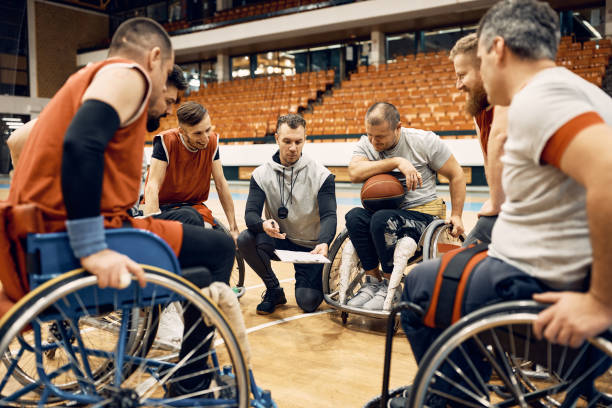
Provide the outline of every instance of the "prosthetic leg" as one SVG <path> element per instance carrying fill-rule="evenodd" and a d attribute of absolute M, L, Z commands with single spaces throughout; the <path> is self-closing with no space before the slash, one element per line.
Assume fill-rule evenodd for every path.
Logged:
<path fill-rule="evenodd" d="M 394 251 L 394 265 L 389 282 L 387 294 L 383 306 L 383 311 L 390 311 L 392 307 L 396 291 L 402 279 L 404 270 L 406 268 L 408 260 L 413 256 L 417 248 L 417 244 L 411 237 L 403 237 L 397 241 Z"/>
<path fill-rule="evenodd" d="M 345 245 L 342 251 L 341 258 L 341 263 L 339 269 L 339 279 L 340 277 L 339 286 L 339 303 L 342 305 L 346 304 L 346 292 L 348 288 L 349 282 L 350 277 L 352 269 L 356 267 L 359 261 L 354 247 L 351 241 L 347 240 L 348 241 Z"/>

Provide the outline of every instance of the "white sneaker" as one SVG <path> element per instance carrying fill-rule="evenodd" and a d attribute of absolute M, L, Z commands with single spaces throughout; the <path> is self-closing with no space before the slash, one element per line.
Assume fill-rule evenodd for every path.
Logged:
<path fill-rule="evenodd" d="M 379 289 L 379 286 L 382 284 L 377 279 L 370 276 L 366 276 L 366 280 L 357 293 L 347 303 L 348 306 L 355 307 L 362 307 L 366 303 L 372 299 Z"/>
<path fill-rule="evenodd" d="M 174 347 L 180 347 L 182 340 L 184 327 L 184 323 L 182 317 L 182 308 L 179 302 L 173 302 L 167 307 L 162 312 L 158 326 L 156 339 L 156 343 L 160 343 L 161 348 Z"/>
<path fill-rule="evenodd" d="M 388 282 L 385 278 L 381 284 L 380 283 L 379 289 L 371 300 L 364 304 L 362 307 L 367 310 L 383 310 L 385 301 L 388 291 Z M 400 292 L 402 291 L 396 289 L 393 295 L 393 299 L 392 304 L 393 304 L 399 301 L 401 296 Z"/>
<path fill-rule="evenodd" d="M 371 299 L 362 305 L 362 308 L 368 310 L 382 310 L 383 308 L 384 301 L 387 295 L 388 285 L 388 281 L 385 279 L 378 287 L 377 291 Z"/>

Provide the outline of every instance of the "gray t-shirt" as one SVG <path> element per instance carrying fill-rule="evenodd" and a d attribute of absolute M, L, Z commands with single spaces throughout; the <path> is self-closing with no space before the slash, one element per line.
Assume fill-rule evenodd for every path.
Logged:
<path fill-rule="evenodd" d="M 417 129 L 402 127 L 399 141 L 393 148 L 380 152 L 376 151 L 366 135 L 362 136 L 354 148 L 353 156 L 361 156 L 373 161 L 396 157 L 402 157 L 409 160 L 422 177 L 422 187 L 415 190 L 406 191 L 402 208 L 407 209 L 424 204 L 436 199 L 436 172 L 444 165 L 451 155 L 450 150 L 434 132 Z M 406 190 L 406 181 L 404 175 L 398 171 L 392 172 L 402 183 Z"/>
<path fill-rule="evenodd" d="M 504 147 L 502 183 L 506 196 L 492 234 L 492 243 L 489 249 L 489 255 L 500 259 L 543 281 L 556 290 L 581 289 L 593 259 L 587 220 L 585 188 L 552 165 L 541 165 L 541 155 L 547 142 L 561 127 L 580 115 L 589 112 L 596 112 L 608 125 L 612 124 L 612 99 L 600 89 L 564 68 L 556 67 L 541 71 L 515 96 L 509 109 L 508 137 Z"/>

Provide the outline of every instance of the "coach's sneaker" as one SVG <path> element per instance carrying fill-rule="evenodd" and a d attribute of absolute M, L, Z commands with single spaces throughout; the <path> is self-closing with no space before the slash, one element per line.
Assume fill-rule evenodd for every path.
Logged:
<path fill-rule="evenodd" d="M 374 277 L 367 275 L 364 283 L 359 290 L 347 303 L 348 306 L 355 307 L 362 307 L 366 303 L 372 299 L 379 289 L 381 282 Z"/>
<path fill-rule="evenodd" d="M 272 313 L 275 309 L 277 305 L 281 305 L 287 303 L 284 291 L 280 286 L 276 288 L 272 288 L 265 291 L 262 296 L 262 302 L 257 306 L 256 310 L 257 314 L 261 314 L 263 315 Z"/>

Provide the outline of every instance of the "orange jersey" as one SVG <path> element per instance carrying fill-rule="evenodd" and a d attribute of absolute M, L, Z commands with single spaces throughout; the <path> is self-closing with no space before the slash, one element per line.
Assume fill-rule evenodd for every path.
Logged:
<path fill-rule="evenodd" d="M 208 145 L 206 149 L 194 151 L 187 148 L 181 138 L 178 129 L 170 129 L 159 134 L 168 160 L 165 178 L 159 192 L 159 201 L 160 205 L 184 202 L 193 203 L 202 203 L 208 199 L 213 160 L 218 149 L 218 138 L 216 134 L 211 134 Z"/>
<path fill-rule="evenodd" d="M 487 152 L 487 146 L 493 120 L 494 112 L 494 107 L 489 107 L 480 112 L 477 116 L 474 117 L 479 131 L 480 141 L 482 150 L 486 156 Z"/>
<path fill-rule="evenodd" d="M 147 80 L 148 90 L 139 111 L 130 121 L 117 131 L 105 149 L 101 204 L 101 213 L 104 217 L 105 228 L 117 228 L 122 226 L 125 221 L 129 221 L 134 227 L 149 230 L 161 236 L 178 255 L 182 241 L 182 228 L 179 223 L 160 220 L 143 220 L 130 218 L 126 212 L 137 200 L 139 192 L 141 167 L 146 130 L 147 109 L 150 90 L 150 82 L 146 73 L 134 61 L 112 58 L 97 63 L 88 65 L 71 76 L 43 110 L 31 132 L 24 148 L 10 188 L 9 202 L 14 205 L 28 203 L 36 204 L 42 214 L 45 232 L 52 232 L 64 230 L 67 217 L 61 186 L 61 170 L 64 135 L 81 104 L 82 97 L 97 73 L 112 66 L 124 66 L 139 70 Z"/>
<path fill-rule="evenodd" d="M 215 224 L 211 212 L 203 203 L 208 199 L 213 162 L 218 148 L 218 138 L 217 134 L 211 134 L 208 145 L 206 149 L 193 151 L 184 144 L 178 129 L 169 129 L 156 136 L 160 138 L 165 152 L 168 164 L 163 182 L 160 188 L 158 198 L 160 206 L 179 203 L 192 203 L 194 208 L 203 216 L 205 221 L 212 225 Z"/>

